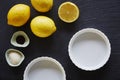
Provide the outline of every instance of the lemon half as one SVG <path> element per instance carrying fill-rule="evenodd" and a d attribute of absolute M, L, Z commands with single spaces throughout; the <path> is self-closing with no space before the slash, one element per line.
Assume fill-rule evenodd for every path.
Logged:
<path fill-rule="evenodd" d="M 30 25 L 31 27 L 31 31 L 32 29 L 33 34 L 39 37 L 43 38 L 47 37 L 51 35 L 56 31 L 56 27 L 54 22 L 51 18 L 44 16 L 38 16 L 34 18 L 33 18 Z"/>
<path fill-rule="evenodd" d="M 19 27 L 23 25 L 27 22 L 30 17 L 30 7 L 28 5 L 24 4 L 17 4 L 13 6 L 9 11 L 7 15 L 8 24 L 14 26 Z"/>
<path fill-rule="evenodd" d="M 31 0 L 31 3 L 32 5 L 37 11 L 42 12 L 47 12 L 52 8 L 53 4 L 53 0 Z"/>
<path fill-rule="evenodd" d="M 78 19 L 79 15 L 79 8 L 77 7 L 78 6 L 71 2 L 65 2 L 63 3 L 59 6 L 58 13 L 59 18 L 63 21 L 69 23 L 73 22 Z"/>

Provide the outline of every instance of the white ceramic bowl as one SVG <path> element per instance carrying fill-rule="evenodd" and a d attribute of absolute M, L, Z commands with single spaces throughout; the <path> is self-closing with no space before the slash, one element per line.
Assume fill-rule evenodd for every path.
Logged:
<path fill-rule="evenodd" d="M 25 57 L 24 54 L 20 51 L 15 49 L 8 49 L 5 54 L 5 57 L 7 62 L 9 64 L 9 66 L 11 66 L 11 67 L 17 67 L 17 66 L 20 66 L 20 64 L 23 62 L 24 59 L 25 59 Z M 12 55 L 12 57 L 10 57 L 11 52 L 14 53 L 14 55 Z M 17 62 L 17 64 L 14 64 L 12 62 L 16 63 Z M 18 55 L 21 57 L 18 57 Z M 17 54 L 17 56 L 15 54 Z M 19 59 L 19 58 L 21 58 Z M 18 61 L 18 60 L 20 60 Z M 12 58 L 12 59 L 11 58 Z M 11 61 L 12 60 L 12 61 Z"/>
<path fill-rule="evenodd" d="M 77 67 L 87 71 L 90 71 L 98 69 L 105 65 L 105 64 L 108 60 L 110 56 L 111 50 L 110 42 L 109 41 L 106 35 L 102 32 L 96 29 L 92 28 L 87 28 L 79 31 L 75 34 L 74 34 L 69 43 L 68 50 L 70 58 L 72 61 Z"/>
<path fill-rule="evenodd" d="M 29 37 L 27 35 L 24 31 L 18 31 L 14 33 L 11 39 L 11 43 L 13 46 L 20 47 L 27 47 L 29 45 L 30 41 Z M 17 37 L 20 37 L 18 36 L 22 36 L 25 40 L 23 44 L 18 43 L 17 41 Z"/>
<path fill-rule="evenodd" d="M 54 59 L 49 57 L 41 57 L 37 58 L 30 62 L 26 68 L 24 74 L 24 80 L 66 80 L 66 77 L 64 69 L 60 63 Z"/>

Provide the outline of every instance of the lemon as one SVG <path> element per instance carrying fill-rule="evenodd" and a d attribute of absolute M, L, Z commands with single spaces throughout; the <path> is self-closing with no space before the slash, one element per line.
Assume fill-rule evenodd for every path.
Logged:
<path fill-rule="evenodd" d="M 53 4 L 53 0 L 31 0 L 31 3 L 32 5 L 37 11 L 42 12 L 47 12 L 52 8 Z"/>
<path fill-rule="evenodd" d="M 77 7 L 78 6 L 71 2 L 65 2 L 63 3 L 59 6 L 58 13 L 59 18 L 63 21 L 69 23 L 73 22 L 77 20 L 79 16 L 79 8 Z"/>
<path fill-rule="evenodd" d="M 8 24 L 14 26 L 19 27 L 25 24 L 28 20 L 30 16 L 30 7 L 28 5 L 24 4 L 17 4 L 13 6 L 9 11 L 7 15 Z"/>
<path fill-rule="evenodd" d="M 54 21 L 52 19 L 45 16 L 38 16 L 34 18 L 33 18 L 30 25 L 31 27 L 31 31 L 32 29 L 33 34 L 39 37 L 43 38 L 47 37 L 51 35 L 56 31 L 56 27 Z"/>

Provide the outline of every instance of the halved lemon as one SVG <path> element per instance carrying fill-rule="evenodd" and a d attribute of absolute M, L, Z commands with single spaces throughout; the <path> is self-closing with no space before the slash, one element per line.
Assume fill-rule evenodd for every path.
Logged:
<path fill-rule="evenodd" d="M 59 18 L 63 21 L 69 23 L 71 23 L 77 20 L 79 16 L 79 9 L 76 4 L 75 4 L 71 2 L 65 2 L 63 3 L 59 6 L 58 13 Z"/>

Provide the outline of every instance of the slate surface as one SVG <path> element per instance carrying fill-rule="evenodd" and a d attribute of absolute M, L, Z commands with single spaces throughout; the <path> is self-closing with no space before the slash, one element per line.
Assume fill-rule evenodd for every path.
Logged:
<path fill-rule="evenodd" d="M 120 80 L 120 0 L 68 0 L 74 2 L 79 7 L 81 12 L 79 18 L 76 22 L 69 24 L 62 22 L 58 17 L 57 12 L 59 5 L 63 2 L 68 1 L 66 0 L 54 0 L 54 5 L 52 9 L 52 10 L 47 13 L 40 13 L 33 9 L 33 8 L 30 3 L 30 0 L 1 0 L 0 3 L 0 80 L 23 80 L 23 73 L 28 63 L 35 58 L 42 56 L 47 56 L 52 57 L 59 61 L 63 66 L 65 68 L 66 74 L 66 80 Z M 110 40 L 112 48 L 111 55 L 111 56 L 108 62 L 105 66 L 98 70 L 91 72 L 87 72 L 77 68 L 71 61 L 68 55 L 68 43 L 73 34 L 78 31 L 84 28 L 89 28 L 87 27 L 94 28 L 95 28 L 100 30 L 106 34 Z M 43 15 L 47 16 L 51 18 L 55 21 L 57 27 L 57 31 L 51 36 L 48 38 L 42 39 L 37 37 L 33 35 L 30 29 L 30 23 L 31 19 L 39 15 Z M 21 3 L 28 4 L 31 8 L 31 15 L 30 19 L 25 25 L 20 28 L 17 28 L 7 25 L 7 13 L 10 8 L 17 3 Z M 11 68 L 7 63 L 5 59 L 5 51 L 10 48 L 12 48 L 17 49 L 23 52 L 26 58 L 23 62 L 20 67 L 15 68 Z M 20 30 L 25 31 L 28 35 L 31 41 L 30 45 L 28 47 L 24 48 L 19 48 L 15 47 L 10 44 L 10 40 L 13 33 Z"/>

